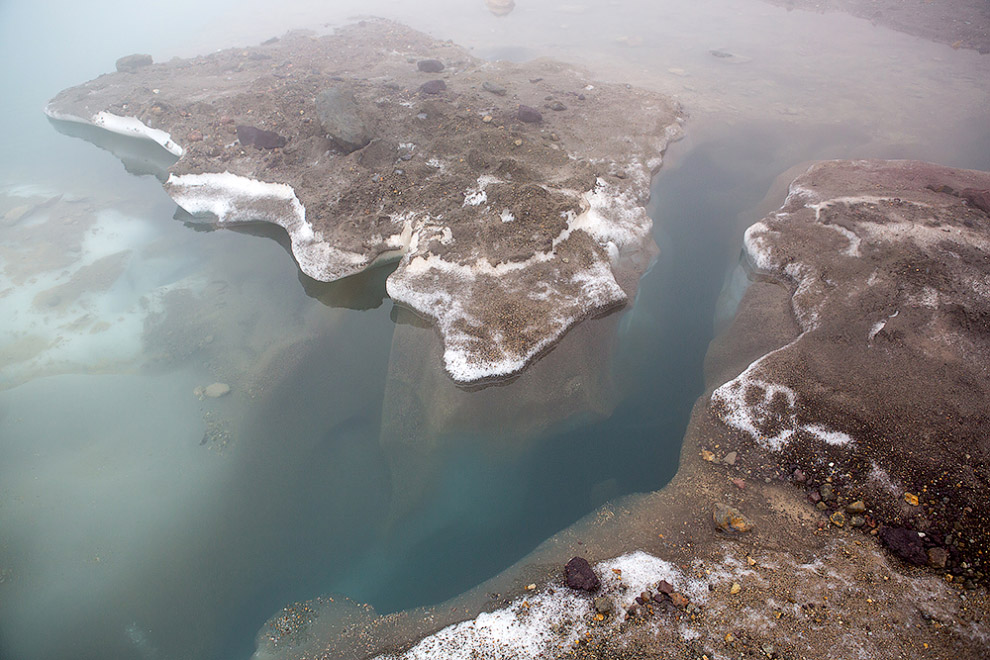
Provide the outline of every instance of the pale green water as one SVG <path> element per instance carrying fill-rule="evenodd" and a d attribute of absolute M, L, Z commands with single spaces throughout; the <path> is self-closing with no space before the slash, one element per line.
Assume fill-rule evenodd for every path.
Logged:
<path fill-rule="evenodd" d="M 493 55 L 552 54 L 596 63 L 608 73 L 680 95 L 693 116 L 685 140 L 671 148 L 650 205 L 662 254 L 630 310 L 585 325 L 510 386 L 468 394 L 450 386 L 432 361 L 433 331 L 398 322 L 382 292 L 382 273 L 329 286 L 303 280 L 277 241 L 246 233 L 197 231 L 172 218 L 175 209 L 152 177 L 131 177 L 109 153 L 52 131 L 39 109 L 58 90 L 108 71 L 121 53 L 151 51 L 159 58 L 259 40 L 288 27 L 344 18 L 357 4 L 174 3 L 131 14 L 128 3 L 66 4 L 60 14 L 19 1 L 0 5 L 0 26 L 5 67 L 11 140 L 0 162 L 0 188 L 6 207 L 63 194 L 57 205 L 0 227 L 0 491 L 0 658 L 246 658 L 260 624 L 285 604 L 332 591 L 372 604 L 380 613 L 443 601 L 489 578 L 607 499 L 660 487 L 673 476 L 689 410 L 702 388 L 701 368 L 722 283 L 738 255 L 739 239 L 777 175 L 806 160 L 841 157 L 913 157 L 990 170 L 990 137 L 985 126 L 986 60 L 837 18 L 814 20 L 753 3 L 701 3 L 689 11 L 624 3 L 523 3 L 510 18 L 498 23 L 478 3 L 363 2 L 363 11 L 399 17 Z M 126 251 L 115 277 L 39 307 L 36 296 L 71 280 L 80 267 Z M 753 60 L 729 69 L 706 54 L 713 47 L 740 51 Z M 217 380 L 233 386 L 227 398 L 199 400 L 192 391 Z M 846 28 L 826 49 L 822 25 Z M 614 42 L 623 35 L 646 37 L 636 49 Z M 562 396 L 563 384 L 579 382 L 578 396 Z M 869 46 L 869 61 L 844 41 Z"/>

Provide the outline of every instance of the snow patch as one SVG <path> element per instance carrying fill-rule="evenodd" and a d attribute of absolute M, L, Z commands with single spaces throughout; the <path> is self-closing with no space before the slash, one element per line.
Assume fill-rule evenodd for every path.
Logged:
<path fill-rule="evenodd" d="M 404 653 L 379 656 L 379 660 L 521 660 L 542 657 L 556 657 L 588 630 L 586 622 L 592 615 L 592 601 L 588 596 L 556 585 L 546 587 L 537 594 L 515 600 L 506 608 L 478 615 L 475 619 L 451 625 L 424 639 Z M 701 581 L 688 578 L 671 563 L 640 551 L 594 565 L 602 581 L 602 596 L 611 599 L 615 609 L 628 606 L 634 597 L 660 580 L 666 580 L 696 601 L 701 601 L 707 594 L 707 589 Z M 685 630 L 682 634 L 688 639 L 692 631 Z M 615 619 L 611 625 L 618 627 L 619 621 Z"/>
<path fill-rule="evenodd" d="M 150 140 L 158 144 L 177 157 L 181 157 L 184 153 L 184 149 L 173 140 L 170 134 L 162 130 L 149 127 L 135 117 L 120 116 L 104 111 L 99 112 L 88 119 L 74 115 L 57 112 L 49 106 L 44 111 L 50 117 L 57 120 L 93 125 L 113 133 L 136 138 Z"/>
<path fill-rule="evenodd" d="M 762 362 L 775 353 L 788 349 L 799 340 L 800 336 L 794 342 L 769 353 L 750 364 L 744 372 L 716 389 L 710 399 L 711 409 L 726 425 L 748 434 L 759 444 L 769 450 L 778 451 L 784 448 L 793 438 L 796 433 L 802 432 L 832 446 L 846 446 L 854 442 L 848 434 L 830 429 L 820 424 L 799 424 L 797 418 L 797 396 L 793 389 L 781 384 L 766 381 L 756 376 Z"/>
<path fill-rule="evenodd" d="M 178 205 L 193 215 L 214 215 L 220 224 L 266 221 L 283 227 L 290 236 L 292 251 L 301 269 L 306 275 L 321 281 L 332 281 L 363 270 L 385 259 L 404 253 L 412 239 L 412 225 L 404 223 L 402 231 L 383 240 L 383 253 L 370 257 L 337 248 L 326 241 L 306 219 L 304 207 L 296 196 L 292 187 L 286 184 L 265 182 L 227 172 L 180 175 L 171 175 L 165 185 L 167 191 Z"/>

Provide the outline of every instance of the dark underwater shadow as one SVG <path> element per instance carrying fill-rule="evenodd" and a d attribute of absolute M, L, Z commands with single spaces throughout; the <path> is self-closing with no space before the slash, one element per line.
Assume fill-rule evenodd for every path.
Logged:
<path fill-rule="evenodd" d="M 95 126 L 78 122 L 61 120 L 48 117 L 48 120 L 58 133 L 84 140 L 111 153 L 119 159 L 127 172 L 136 176 L 153 176 L 163 182 L 169 177 L 168 169 L 177 162 L 178 158 L 153 141 L 120 135 Z"/>

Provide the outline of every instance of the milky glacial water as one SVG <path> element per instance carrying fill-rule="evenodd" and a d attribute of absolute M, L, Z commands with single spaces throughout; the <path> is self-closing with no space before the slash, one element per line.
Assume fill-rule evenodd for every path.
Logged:
<path fill-rule="evenodd" d="M 853 157 L 923 158 L 955 166 L 990 169 L 988 58 L 895 33 L 846 16 L 789 12 L 752 0 L 695 2 L 525 2 L 504 20 L 488 15 L 481 1 L 179 2 L 138 7 L 126 2 L 36 3 L 13 0 L 0 5 L 7 141 L 0 162 L 0 645 L 1 658 L 248 658 L 261 625 L 285 604 L 331 592 L 369 603 L 382 613 L 443 602 L 524 558 L 537 544 L 614 497 L 659 488 L 673 476 L 690 408 L 703 388 L 702 361 L 714 329 L 719 295 L 735 270 L 743 228 L 783 200 L 778 176 L 813 159 Z M 206 231 L 183 223 L 153 177 L 130 175 L 112 154 L 54 131 L 39 111 L 49 96 L 109 70 L 123 53 L 150 52 L 158 60 L 255 43 L 293 27 L 324 31 L 361 13 L 391 17 L 472 48 L 478 56 L 518 59 L 547 55 L 582 63 L 607 77 L 677 95 L 689 115 L 685 139 L 670 148 L 650 206 L 661 255 L 626 311 L 580 325 L 552 352 L 509 385 L 473 392 L 455 388 L 437 366 L 436 334 L 394 308 L 384 295 L 384 269 L 333 285 L 302 278 L 274 231 Z M 230 384 L 229 396 L 199 399 L 193 391 L 215 381 Z"/>

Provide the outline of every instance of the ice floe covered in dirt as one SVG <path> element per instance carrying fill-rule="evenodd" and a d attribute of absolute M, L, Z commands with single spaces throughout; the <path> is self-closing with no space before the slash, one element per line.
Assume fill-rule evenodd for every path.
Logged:
<path fill-rule="evenodd" d="M 608 312 L 628 301 L 656 253 L 646 208 L 650 182 L 668 142 L 679 135 L 679 108 L 660 95 L 622 85 L 598 82 L 571 66 L 545 60 L 526 64 L 482 62 L 459 47 L 386 21 L 365 21 L 324 37 L 292 34 L 257 47 L 222 51 L 207 56 L 144 66 L 132 72 L 108 74 L 58 94 L 45 110 L 54 120 L 84 122 L 111 132 L 149 139 L 180 158 L 169 169 L 165 189 L 185 212 L 213 219 L 219 225 L 264 221 L 284 227 L 301 270 L 317 280 L 334 281 L 386 261 L 400 261 L 387 286 L 394 300 L 433 322 L 443 338 L 446 371 L 458 382 L 477 383 L 517 373 L 582 320 Z M 442 73 L 420 71 L 415 61 L 443 62 Z M 354 143 L 341 138 L 356 132 L 367 138 Z"/>

